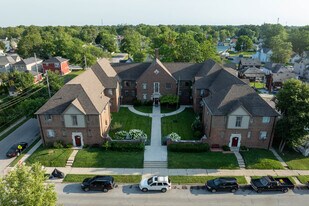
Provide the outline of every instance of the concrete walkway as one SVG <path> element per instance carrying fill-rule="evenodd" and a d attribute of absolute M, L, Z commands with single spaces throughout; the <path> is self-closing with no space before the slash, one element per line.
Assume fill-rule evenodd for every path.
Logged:
<path fill-rule="evenodd" d="M 18 164 L 22 164 L 23 163 L 37 150 L 42 144 L 42 140 L 40 140 L 24 155 L 18 162 Z"/>
<path fill-rule="evenodd" d="M 285 169 L 288 169 L 288 166 L 284 161 L 279 155 L 274 148 L 271 148 L 270 150 L 278 160 Z"/>

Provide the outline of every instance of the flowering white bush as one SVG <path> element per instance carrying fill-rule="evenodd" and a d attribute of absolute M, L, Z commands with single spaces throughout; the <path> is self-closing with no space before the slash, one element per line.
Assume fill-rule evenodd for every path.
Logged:
<path fill-rule="evenodd" d="M 129 134 L 130 138 L 134 140 L 145 140 L 147 139 L 147 135 L 141 130 L 137 129 L 131 129 L 128 134 Z"/>
<path fill-rule="evenodd" d="M 127 138 L 128 134 L 128 132 L 124 131 L 119 131 L 115 133 L 114 138 L 114 139 L 119 140 L 123 140 Z"/>
<path fill-rule="evenodd" d="M 171 133 L 167 136 L 173 141 L 177 141 L 181 140 L 181 138 L 178 134 L 173 132 L 174 133 Z"/>

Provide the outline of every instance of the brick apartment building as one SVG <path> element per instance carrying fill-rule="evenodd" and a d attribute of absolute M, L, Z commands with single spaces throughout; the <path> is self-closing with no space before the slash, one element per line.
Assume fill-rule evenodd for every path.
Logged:
<path fill-rule="evenodd" d="M 46 73 L 47 70 L 54 72 L 58 71 L 60 75 L 64 75 L 70 72 L 69 64 L 68 63 L 69 61 L 70 60 L 59 57 L 53 57 L 49 59 L 48 59 L 43 62 L 43 73 Z"/>
<path fill-rule="evenodd" d="M 210 144 L 226 145 L 237 147 L 243 145 L 251 147 L 267 148 L 271 145 L 274 127 L 278 113 L 267 104 L 251 87 L 237 77 L 230 70 L 223 68 L 212 60 L 208 60 L 202 63 L 163 63 L 156 59 L 151 63 L 124 63 L 110 64 L 106 59 L 101 59 L 93 67 L 69 82 L 44 105 L 41 109 L 36 112 L 40 125 L 42 137 L 45 143 L 61 140 L 67 143 L 71 143 L 76 146 L 80 146 L 84 144 L 103 143 L 102 137 L 107 135 L 111 120 L 110 112 L 117 112 L 120 104 L 132 104 L 134 100 L 159 102 L 162 95 L 179 95 L 181 104 L 193 105 L 194 111 L 202 114 L 205 135 Z"/>

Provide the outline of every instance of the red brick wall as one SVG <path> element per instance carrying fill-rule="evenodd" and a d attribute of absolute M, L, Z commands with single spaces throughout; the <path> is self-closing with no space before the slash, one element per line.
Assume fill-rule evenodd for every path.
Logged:
<path fill-rule="evenodd" d="M 43 63 L 43 70 L 44 74 L 47 70 L 54 72 L 58 71 L 60 73 L 58 74 L 64 75 L 70 72 L 69 67 L 68 61 L 66 61 L 61 63 L 60 64 L 60 68 L 56 68 L 54 64 L 55 63 L 48 63 L 48 65 L 45 63 Z"/>

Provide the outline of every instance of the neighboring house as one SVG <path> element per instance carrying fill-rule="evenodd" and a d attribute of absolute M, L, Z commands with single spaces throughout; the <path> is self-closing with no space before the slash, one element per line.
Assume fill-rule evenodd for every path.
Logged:
<path fill-rule="evenodd" d="M 291 56 L 290 60 L 288 61 L 292 64 L 297 63 L 295 62 L 301 59 L 301 56 L 298 54 L 294 52 Z"/>
<path fill-rule="evenodd" d="M 53 57 L 49 59 L 44 61 L 43 64 L 43 73 L 46 73 L 47 70 L 54 72 L 58 71 L 60 75 L 64 75 L 70 72 L 70 70 L 68 62 L 70 60 L 59 57 Z"/>
<path fill-rule="evenodd" d="M 294 71 L 300 78 L 304 79 L 309 80 L 309 51 L 304 51 L 302 55 L 302 58 L 296 61 L 295 62 L 294 67 Z"/>
<path fill-rule="evenodd" d="M 0 39 L 0 41 L 4 43 L 5 47 L 5 52 L 12 50 L 11 49 L 10 40 L 9 42 L 8 38 L 4 39 Z"/>
<path fill-rule="evenodd" d="M 36 71 L 41 72 L 43 71 L 42 62 L 44 61 L 38 58 L 30 57 L 30 58 L 19 60 L 21 61 L 16 62 L 13 66 L 14 70 L 21 71 Z"/>
<path fill-rule="evenodd" d="M 9 96 L 14 97 L 18 96 L 19 92 L 17 90 L 15 86 L 11 86 L 10 88 L 9 86 Z"/>
<path fill-rule="evenodd" d="M 241 70 L 239 70 L 238 75 L 240 78 L 249 79 L 250 82 L 261 81 L 263 82 L 265 78 L 265 76 L 264 72 L 259 69 L 256 67 L 247 67 L 249 68 L 245 68 Z"/>
<path fill-rule="evenodd" d="M 278 64 L 272 63 L 270 64 L 265 64 L 265 66 L 268 72 L 266 75 L 266 89 L 267 87 L 269 91 L 273 91 L 273 90 L 282 88 L 283 83 L 289 79 L 294 78 L 294 79 L 298 79 L 297 73 L 296 75 L 294 72 L 294 71 L 293 67 L 289 66 L 285 66 L 281 64 Z"/>
<path fill-rule="evenodd" d="M 110 77 L 113 79 L 106 84 L 113 84 L 112 81 L 116 80 L 117 89 L 119 90 L 119 85 L 117 81 L 114 77 L 115 73 L 105 66 L 110 67 L 109 63 L 105 60 L 101 60 L 91 69 L 86 71 L 69 82 L 62 88 L 45 104 L 35 113 L 37 116 L 40 127 L 41 136 L 44 144 L 51 144 L 56 141 L 61 141 L 67 144 L 71 144 L 77 147 L 82 147 L 83 145 L 102 144 L 103 142 L 103 137 L 106 137 L 109 129 L 111 120 L 110 109 L 110 102 L 111 98 L 107 97 L 106 93 L 110 94 L 109 92 L 109 88 L 105 88 L 102 83 L 106 77 Z M 119 91 L 117 91 L 110 96 L 116 96 Z M 116 105 L 112 105 L 112 107 L 116 107 Z"/>
<path fill-rule="evenodd" d="M 0 56 L 0 72 L 8 72 L 12 71 L 13 67 L 13 63 L 14 65 L 16 61 L 10 56 Z"/>
<path fill-rule="evenodd" d="M 261 63 L 258 59 L 246 58 L 240 58 L 239 64 L 238 66 L 238 70 L 241 70 L 246 69 L 250 67 L 255 67 L 259 69 L 261 67 Z"/>
<path fill-rule="evenodd" d="M 252 56 L 253 59 L 257 59 L 261 62 L 270 62 L 271 55 L 273 54 L 272 50 L 268 48 L 262 48 L 260 49 L 253 55 Z"/>
<path fill-rule="evenodd" d="M 18 54 L 14 53 L 9 53 L 6 55 L 12 57 L 15 61 L 16 62 L 22 61 L 21 60 L 21 58 Z"/>
<path fill-rule="evenodd" d="M 110 111 L 117 112 L 120 104 L 133 104 L 135 100 L 159 102 L 162 95 L 179 95 L 181 104 L 192 104 L 195 112 L 202 112 L 205 135 L 208 143 L 238 147 L 242 145 L 251 147 L 268 148 L 271 144 L 275 120 L 278 115 L 250 86 L 235 76 L 235 71 L 229 68 L 225 69 L 211 59 L 201 63 L 163 63 L 157 59 L 150 63 L 126 63 L 110 64 L 107 60 L 102 59 L 90 69 L 69 82 L 59 91 L 37 112 L 42 137 L 45 144 L 60 140 L 78 146 L 85 144 L 103 143 L 102 137 L 107 135 L 110 123 Z M 102 122 L 102 107 L 106 112 Z M 89 136 L 89 130 L 93 133 Z"/>

